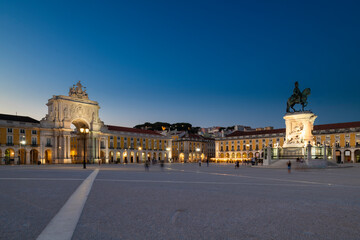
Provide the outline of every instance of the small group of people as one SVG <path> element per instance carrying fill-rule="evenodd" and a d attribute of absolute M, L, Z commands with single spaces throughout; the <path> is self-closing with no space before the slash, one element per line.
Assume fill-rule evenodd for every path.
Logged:
<path fill-rule="evenodd" d="M 145 171 L 149 171 L 150 164 L 150 160 L 146 160 L 144 164 L 145 168 Z M 162 171 L 163 171 L 165 164 L 164 160 L 160 160 L 160 167 Z M 154 159 L 152 161 L 153 166 L 154 165 L 158 162 Z"/>
<path fill-rule="evenodd" d="M 208 168 L 209 166 L 209 159 L 206 160 L 207 166 Z M 201 163 L 202 163 L 200 159 L 198 162 L 198 163 L 201 168 Z"/>

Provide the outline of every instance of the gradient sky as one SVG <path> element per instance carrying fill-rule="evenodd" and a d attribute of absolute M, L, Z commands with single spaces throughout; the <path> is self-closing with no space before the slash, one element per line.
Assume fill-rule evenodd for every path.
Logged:
<path fill-rule="evenodd" d="M 2 90 L 0 96 L 0 113 L 27 115 L 40 120 L 47 112 L 46 101 L 54 95 L 67 95 L 70 86 L 81 80 L 86 87 L 91 100 L 98 101 L 101 107 L 100 116 L 104 123 L 125 126 L 132 126 L 148 121 L 189 122 L 195 126 L 228 126 L 236 124 L 249 125 L 253 127 L 273 126 L 277 128 L 285 126 L 283 118 L 286 108 L 286 102 L 292 93 L 295 81 L 299 81 L 301 91 L 308 86 L 312 90 L 308 108 L 319 116 L 314 124 L 360 121 L 360 1 L 157 1 L 47 1 L 32 1 L 0 0 L 0 81 Z"/>

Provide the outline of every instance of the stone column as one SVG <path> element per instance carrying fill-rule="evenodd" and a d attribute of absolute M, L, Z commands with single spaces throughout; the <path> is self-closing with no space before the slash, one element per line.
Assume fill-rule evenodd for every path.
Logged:
<path fill-rule="evenodd" d="M 54 149 L 52 159 L 53 163 L 57 163 L 58 153 L 57 155 L 58 151 L 58 142 L 57 133 L 54 133 Z"/>
<path fill-rule="evenodd" d="M 67 158 L 70 159 L 71 157 L 71 136 L 68 136 L 68 140 L 67 143 L 68 147 L 67 154 Z M 71 163 L 71 160 L 70 161 Z"/>
<path fill-rule="evenodd" d="M 341 163 L 344 163 L 345 161 L 345 151 L 340 150 L 341 154 Z"/>
<path fill-rule="evenodd" d="M 106 135 L 105 142 L 105 162 L 108 163 L 109 163 L 109 149 L 108 142 L 108 138 Z"/>
<path fill-rule="evenodd" d="M 30 151 L 27 151 L 24 149 L 26 153 L 26 157 L 25 155 L 26 160 L 26 164 L 30 164 Z M 38 161 L 36 159 L 33 161 Z"/>
<path fill-rule="evenodd" d="M 355 153 L 354 155 L 355 150 L 354 149 L 350 150 L 351 152 L 351 162 L 354 163 L 355 163 Z"/>

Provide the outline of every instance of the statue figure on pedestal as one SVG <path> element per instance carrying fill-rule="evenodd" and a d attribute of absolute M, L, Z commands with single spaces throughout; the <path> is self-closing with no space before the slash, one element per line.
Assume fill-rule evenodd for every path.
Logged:
<path fill-rule="evenodd" d="M 310 88 L 307 88 L 303 90 L 303 92 L 300 91 L 298 82 L 295 82 L 295 87 L 293 91 L 293 95 L 288 99 L 287 103 L 287 107 L 286 112 L 290 112 L 290 108 L 293 109 L 294 113 L 295 112 L 297 111 L 293 108 L 295 104 L 301 104 L 302 106 L 302 111 L 304 111 L 304 107 L 306 107 L 308 103 L 307 100 L 308 94 L 309 96 L 311 92 Z"/>
<path fill-rule="evenodd" d="M 83 87 L 80 81 L 77 81 L 79 82 L 75 85 L 77 86 L 73 85 L 69 90 L 69 96 L 71 97 L 75 97 L 83 99 L 88 99 L 88 94 L 86 92 L 86 87 L 84 87 L 84 90 L 82 89 Z"/>

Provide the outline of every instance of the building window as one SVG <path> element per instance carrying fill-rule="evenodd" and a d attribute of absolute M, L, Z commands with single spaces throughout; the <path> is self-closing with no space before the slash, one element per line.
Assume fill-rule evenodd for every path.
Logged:
<path fill-rule="evenodd" d="M 12 145 L 13 143 L 13 137 L 11 136 L 7 136 L 7 143 L 8 145 Z"/>
<path fill-rule="evenodd" d="M 31 141 L 32 145 L 37 145 L 37 138 L 36 137 L 32 137 Z"/>
<path fill-rule="evenodd" d="M 20 129 L 20 134 L 25 134 L 25 129 Z"/>
<path fill-rule="evenodd" d="M 12 128 L 8 128 L 7 131 L 8 133 L 12 133 L 13 131 L 13 129 Z"/>
<path fill-rule="evenodd" d="M 46 141 L 46 147 L 51 147 L 51 138 L 47 138 Z"/>
<path fill-rule="evenodd" d="M 37 130 L 32 130 L 32 134 L 35 134 L 33 135 L 37 134 Z"/>

